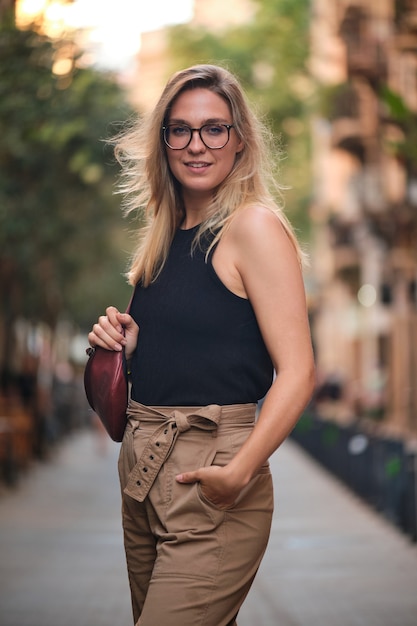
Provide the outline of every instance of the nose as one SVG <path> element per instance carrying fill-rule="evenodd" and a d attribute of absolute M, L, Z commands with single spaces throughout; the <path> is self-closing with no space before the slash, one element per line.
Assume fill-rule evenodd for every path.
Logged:
<path fill-rule="evenodd" d="M 188 144 L 188 149 L 195 152 L 202 151 L 204 151 L 206 146 L 205 145 L 201 138 L 200 134 L 199 129 L 190 129 L 191 131 L 191 139 L 189 145 Z"/>

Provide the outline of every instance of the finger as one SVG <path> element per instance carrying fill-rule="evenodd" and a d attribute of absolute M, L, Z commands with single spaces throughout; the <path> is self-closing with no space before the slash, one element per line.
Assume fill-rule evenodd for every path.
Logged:
<path fill-rule="evenodd" d="M 131 315 L 126 313 L 118 313 L 117 315 L 117 319 L 121 325 L 127 329 L 131 327 L 137 327 L 137 325 L 135 321 Z"/>
<path fill-rule="evenodd" d="M 106 335 L 116 342 L 120 343 L 124 336 L 122 327 L 115 317 L 110 318 L 107 316 L 101 316 L 99 319 L 98 324 L 93 327 L 93 330 L 102 338 L 106 339 Z"/>
<path fill-rule="evenodd" d="M 110 306 L 106 308 L 106 315 L 111 325 L 115 327 L 118 331 L 120 334 L 122 331 L 122 326 L 118 318 L 120 314 L 119 310 L 115 307 L 114 306 Z"/>
<path fill-rule="evenodd" d="M 91 347 L 100 347 L 108 350 L 119 351 L 123 349 L 122 345 L 114 341 L 111 337 L 107 336 L 101 337 L 99 331 L 97 334 L 93 331 L 88 334 L 88 341 Z"/>
<path fill-rule="evenodd" d="M 177 482 L 181 483 L 188 484 L 194 483 L 199 481 L 199 477 L 198 471 L 193 471 L 195 472 L 188 472 L 177 475 L 176 478 Z"/>
<path fill-rule="evenodd" d="M 91 346 L 99 346 L 107 349 L 120 351 L 125 342 L 125 339 L 123 335 L 110 321 L 107 316 L 101 316 L 98 321 L 93 327 L 88 337 Z"/>

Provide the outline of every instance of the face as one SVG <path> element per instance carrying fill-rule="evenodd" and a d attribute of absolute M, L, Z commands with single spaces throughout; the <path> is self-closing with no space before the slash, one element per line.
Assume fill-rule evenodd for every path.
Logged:
<path fill-rule="evenodd" d="M 188 201 L 208 204 L 211 200 L 214 192 L 232 170 L 237 155 L 243 148 L 243 143 L 238 138 L 236 132 L 232 127 L 228 143 L 220 149 L 211 149 L 206 146 L 201 139 L 198 132 L 193 132 L 191 141 L 187 147 L 177 150 L 166 147 L 168 163 L 173 175 L 181 185 L 186 206 Z M 198 128 L 208 123 L 233 124 L 231 113 L 228 105 L 222 97 L 205 88 L 199 88 L 182 92 L 174 102 L 167 124 L 180 123 L 193 128 Z"/>

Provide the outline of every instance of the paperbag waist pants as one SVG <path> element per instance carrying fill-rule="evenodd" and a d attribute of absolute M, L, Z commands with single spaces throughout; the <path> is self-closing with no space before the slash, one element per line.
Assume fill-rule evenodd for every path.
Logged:
<path fill-rule="evenodd" d="M 268 542 L 273 508 L 272 480 L 267 463 L 243 490 L 232 507 L 222 510 L 209 501 L 202 492 L 199 484 L 180 484 L 174 479 L 177 474 L 212 465 L 224 466 L 232 459 L 253 429 L 256 404 L 197 407 L 147 407 L 131 400 L 128 409 L 128 422 L 119 458 L 119 472 L 122 491 L 122 510 L 125 548 L 135 624 L 142 626 L 233 626 L 240 607 L 250 588 Z"/>

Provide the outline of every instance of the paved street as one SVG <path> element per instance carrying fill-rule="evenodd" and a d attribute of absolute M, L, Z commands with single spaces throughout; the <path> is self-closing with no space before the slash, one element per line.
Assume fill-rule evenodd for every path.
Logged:
<path fill-rule="evenodd" d="M 417 547 L 362 503 L 317 465 L 291 442 L 287 442 L 273 458 L 271 463 L 276 487 L 276 514 L 269 548 L 254 586 L 241 612 L 238 626 L 417 626 Z M 2 487 L 0 492 L 0 626 L 131 626 L 132 622 L 120 524 L 120 502 L 116 468 L 119 445 L 108 441 L 104 451 L 95 432 L 83 432 L 73 436 L 59 446 L 48 463 L 34 465 L 13 492 Z"/>

